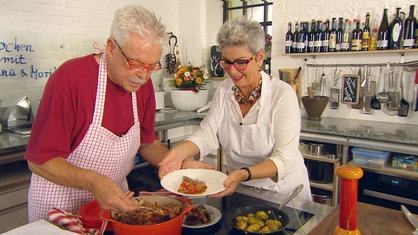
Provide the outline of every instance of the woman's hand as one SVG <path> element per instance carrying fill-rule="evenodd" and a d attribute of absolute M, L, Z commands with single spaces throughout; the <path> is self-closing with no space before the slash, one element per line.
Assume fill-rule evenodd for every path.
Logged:
<path fill-rule="evenodd" d="M 217 198 L 227 196 L 231 196 L 235 191 L 239 184 L 247 178 L 247 172 L 242 170 L 236 170 L 234 171 L 228 175 L 227 179 L 224 182 L 224 186 L 227 188 L 221 192 L 207 196 L 210 198 Z"/>
<path fill-rule="evenodd" d="M 178 154 L 177 154 L 175 150 L 170 150 L 164 159 L 158 164 L 159 166 L 159 170 L 158 174 L 160 179 L 161 179 L 167 174 L 173 171 L 181 169 L 182 163 L 183 165 L 183 160 L 181 156 Z"/>

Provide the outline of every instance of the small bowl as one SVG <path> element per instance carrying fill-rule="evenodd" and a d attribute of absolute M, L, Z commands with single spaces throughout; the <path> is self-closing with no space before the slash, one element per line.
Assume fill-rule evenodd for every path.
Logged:
<path fill-rule="evenodd" d="M 174 89 L 170 91 L 172 102 L 174 106 L 177 110 L 184 111 L 194 111 L 198 109 L 206 104 L 208 100 L 209 90 L 200 90 L 197 92 L 195 92 L 191 90 L 174 90 Z"/>

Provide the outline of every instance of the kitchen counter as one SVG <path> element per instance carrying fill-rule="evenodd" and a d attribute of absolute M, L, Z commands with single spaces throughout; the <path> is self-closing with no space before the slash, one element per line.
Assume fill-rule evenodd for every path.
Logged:
<path fill-rule="evenodd" d="M 382 235 L 386 234 L 391 235 L 402 235 L 411 234 L 415 229 L 409 222 L 400 210 L 395 210 L 373 205 L 359 202 L 357 206 L 357 227 L 362 235 L 373 235 L 378 234 Z M 311 232 L 307 233 L 311 235 L 324 234 L 333 234 L 334 229 L 339 223 L 339 208 L 337 208 L 321 222 Z"/>
<path fill-rule="evenodd" d="M 418 125 L 366 121 L 349 119 L 333 118 L 324 117 L 321 121 L 311 121 L 306 118 L 302 118 L 301 127 L 302 136 L 311 134 L 328 136 L 335 141 L 340 140 L 344 142 L 351 139 L 355 139 L 366 140 L 396 144 L 400 144 L 417 148 L 418 153 Z M 198 124 L 204 118 L 206 113 L 172 111 L 156 112 L 155 130 L 158 131 L 189 124 Z M 0 135 L 0 156 L 7 154 L 25 150 L 30 135 L 21 135 L 4 130 Z"/>

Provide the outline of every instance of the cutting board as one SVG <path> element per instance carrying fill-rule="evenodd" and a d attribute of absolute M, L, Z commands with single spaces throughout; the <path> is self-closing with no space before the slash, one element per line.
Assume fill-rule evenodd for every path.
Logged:
<path fill-rule="evenodd" d="M 299 103 L 300 105 L 301 97 L 300 99 L 301 90 L 300 92 L 302 71 L 299 73 L 297 77 L 296 76 L 298 68 L 284 68 L 279 70 L 281 75 L 280 79 L 290 84 L 295 91 L 297 95 Z"/>
<path fill-rule="evenodd" d="M 414 227 L 409 222 L 400 210 L 395 210 L 373 205 L 359 202 L 357 206 L 357 227 L 362 235 L 409 235 L 414 231 Z M 319 235 L 332 234 L 339 221 L 339 207 L 338 207 L 309 233 L 309 235 Z"/>

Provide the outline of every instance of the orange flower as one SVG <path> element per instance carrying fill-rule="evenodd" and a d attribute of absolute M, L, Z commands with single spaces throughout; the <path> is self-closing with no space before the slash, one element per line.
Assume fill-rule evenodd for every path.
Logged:
<path fill-rule="evenodd" d="M 180 77 L 176 78 L 175 82 L 176 80 L 176 85 L 179 86 L 180 86 L 183 81 L 184 80 Z"/>
<path fill-rule="evenodd" d="M 203 81 L 202 77 L 196 77 L 194 81 L 197 85 L 199 85 L 203 83 Z"/>

